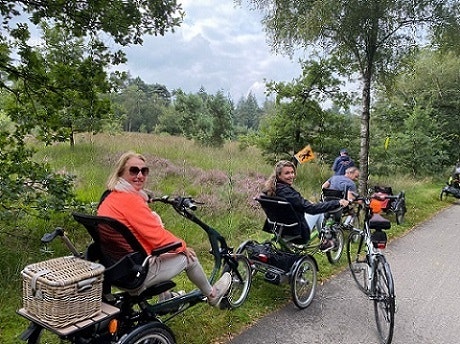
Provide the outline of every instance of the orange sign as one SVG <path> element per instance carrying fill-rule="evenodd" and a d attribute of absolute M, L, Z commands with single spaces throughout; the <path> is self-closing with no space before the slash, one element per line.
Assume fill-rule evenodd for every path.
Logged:
<path fill-rule="evenodd" d="M 302 164 L 311 160 L 315 158 L 315 156 L 312 150 L 310 145 L 308 145 L 305 147 L 296 154 L 295 153 L 295 157 L 300 164 Z"/>

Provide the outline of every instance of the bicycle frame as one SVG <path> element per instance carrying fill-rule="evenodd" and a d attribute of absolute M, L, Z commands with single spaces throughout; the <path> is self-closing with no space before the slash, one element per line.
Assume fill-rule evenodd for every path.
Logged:
<path fill-rule="evenodd" d="M 211 284 L 213 283 L 222 267 L 222 261 L 229 265 L 231 269 L 237 273 L 237 277 L 242 281 L 242 277 L 236 268 L 238 263 L 233 252 L 233 248 L 228 247 L 226 240 L 218 231 L 201 220 L 193 213 L 189 210 L 195 210 L 198 203 L 189 197 L 185 198 L 179 197 L 171 200 L 166 196 L 161 198 L 151 199 L 150 202 L 160 202 L 171 205 L 177 213 L 201 227 L 207 234 L 211 247 L 210 253 L 214 256 L 214 267 L 209 279 Z"/>
<path fill-rule="evenodd" d="M 359 243 L 358 251 L 360 252 L 364 243 L 366 250 L 367 274 L 366 273 L 367 281 L 366 286 L 367 292 L 371 295 L 374 289 L 372 283 L 374 276 L 376 256 L 378 255 L 382 255 L 382 250 L 385 246 L 375 247 L 372 241 L 371 235 L 371 231 L 369 227 L 370 212 L 369 211 L 365 213 L 364 226 L 363 230 L 355 229 L 354 227 L 353 231 L 357 231 L 361 234 L 362 238 Z"/>
<path fill-rule="evenodd" d="M 405 192 L 401 191 L 396 195 L 388 194 L 384 193 L 384 200 L 391 200 L 385 208 L 382 208 L 382 211 L 387 214 L 394 214 L 395 216 L 396 222 L 399 226 L 403 223 L 406 211 Z M 376 196 L 372 197 L 378 200 L 382 200 L 382 197 Z"/>
<path fill-rule="evenodd" d="M 378 330 L 383 343 L 390 344 L 393 336 L 394 322 L 395 304 L 394 283 L 390 268 L 382 251 L 386 246 L 387 238 L 386 234 L 383 230 L 391 228 L 390 222 L 379 216 L 374 216 L 370 204 L 370 198 L 357 197 L 357 200 L 362 202 L 365 213 L 363 229 L 358 228 L 354 228 L 350 233 L 347 244 L 347 257 L 351 273 L 360 290 L 364 292 L 374 304 L 374 312 Z M 373 228 L 375 233 L 370 233 Z"/>

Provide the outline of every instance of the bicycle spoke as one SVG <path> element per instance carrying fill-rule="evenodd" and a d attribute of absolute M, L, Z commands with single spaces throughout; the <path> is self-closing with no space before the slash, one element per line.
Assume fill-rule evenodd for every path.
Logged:
<path fill-rule="evenodd" d="M 373 290 L 371 298 L 373 299 L 374 305 L 374 313 L 378 331 L 383 343 L 390 344 L 392 340 L 394 325 L 395 302 L 392 277 L 389 267 L 383 256 L 378 256 L 376 259 L 375 273 L 373 281 Z"/>
<path fill-rule="evenodd" d="M 316 267 L 312 259 L 305 255 L 294 270 L 291 282 L 291 291 L 294 303 L 301 309 L 308 307 L 312 301 L 314 297 L 316 291 L 317 281 L 317 272 Z"/>

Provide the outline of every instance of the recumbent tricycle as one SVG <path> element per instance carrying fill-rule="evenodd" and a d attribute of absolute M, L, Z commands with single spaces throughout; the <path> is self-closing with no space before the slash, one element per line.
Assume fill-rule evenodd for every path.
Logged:
<path fill-rule="evenodd" d="M 337 263 L 340 259 L 344 245 L 344 235 L 340 226 L 335 225 L 334 220 L 321 228 L 312 230 L 309 240 L 302 239 L 300 235 L 300 222 L 291 204 L 281 197 L 270 197 L 262 195 L 254 199 L 262 205 L 266 218 L 263 230 L 273 235 L 271 239 L 261 243 L 254 240 L 247 240 L 240 245 L 236 252 L 247 256 L 250 262 L 253 275 L 259 272 L 263 273 L 265 281 L 278 285 L 289 283 L 293 302 L 298 308 L 303 309 L 310 305 L 316 293 L 318 264 L 313 255 L 319 251 L 320 244 L 324 237 L 328 237 L 335 241 L 335 248 L 325 253 L 331 263 Z M 337 211 L 342 210 L 338 207 Z"/>
<path fill-rule="evenodd" d="M 60 227 L 42 237 L 42 243 L 46 244 L 60 236 L 75 256 L 57 258 L 49 261 L 67 261 L 73 259 L 93 265 L 103 266 L 102 300 L 91 294 L 87 302 L 78 302 L 78 298 L 95 289 L 95 278 L 88 278 L 83 282 L 74 283 L 78 288 L 73 295 L 50 295 L 50 283 L 45 283 L 50 265 L 41 270 L 29 280 L 24 279 L 27 290 L 23 297 L 26 306 L 32 302 L 63 301 L 67 300 L 68 309 L 57 309 L 49 302 L 44 314 L 38 316 L 33 307 L 24 307 L 17 312 L 30 321 L 30 326 L 21 334 L 21 339 L 30 344 L 40 343 L 43 330 L 48 330 L 64 340 L 77 344 L 154 344 L 176 344 L 174 333 L 165 323 L 191 306 L 207 300 L 198 289 L 154 304 L 154 297 L 172 289 L 176 284 L 172 281 L 167 281 L 154 285 L 138 295 L 132 295 L 125 290 L 135 289 L 144 281 L 147 272 L 149 259 L 176 249 L 181 243 L 173 243 L 147 253 L 127 227 L 117 220 L 107 217 L 74 213 L 73 217 L 87 229 L 93 240 L 84 254 L 78 252 Z M 224 239 L 217 231 L 200 220 L 192 211 L 196 209 L 196 203 L 190 198 L 178 197 L 171 199 L 165 197 L 153 200 L 171 205 L 180 215 L 197 224 L 207 233 L 211 246 L 210 251 L 214 258 L 214 267 L 209 277 L 211 285 L 220 273 L 229 272 L 233 278 L 229 292 L 221 302 L 221 307 L 234 308 L 241 306 L 246 299 L 250 288 L 252 275 L 248 259 L 243 255 L 234 254 Z M 60 314 L 67 313 L 71 315 L 95 300 L 101 303 L 100 311 L 70 324 Z M 54 285 L 59 293 L 64 288 Z M 80 308 L 75 310 L 70 304 Z"/>

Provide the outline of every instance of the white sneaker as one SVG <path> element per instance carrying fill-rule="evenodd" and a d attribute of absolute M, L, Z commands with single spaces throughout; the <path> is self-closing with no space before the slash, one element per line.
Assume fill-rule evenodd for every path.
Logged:
<path fill-rule="evenodd" d="M 226 272 L 221 277 L 214 285 L 213 288 L 215 292 L 215 294 L 213 297 L 209 296 L 207 297 L 208 301 L 209 304 L 213 306 L 218 307 L 223 297 L 225 296 L 229 289 L 232 281 L 232 277 L 231 277 L 230 273 Z"/>

